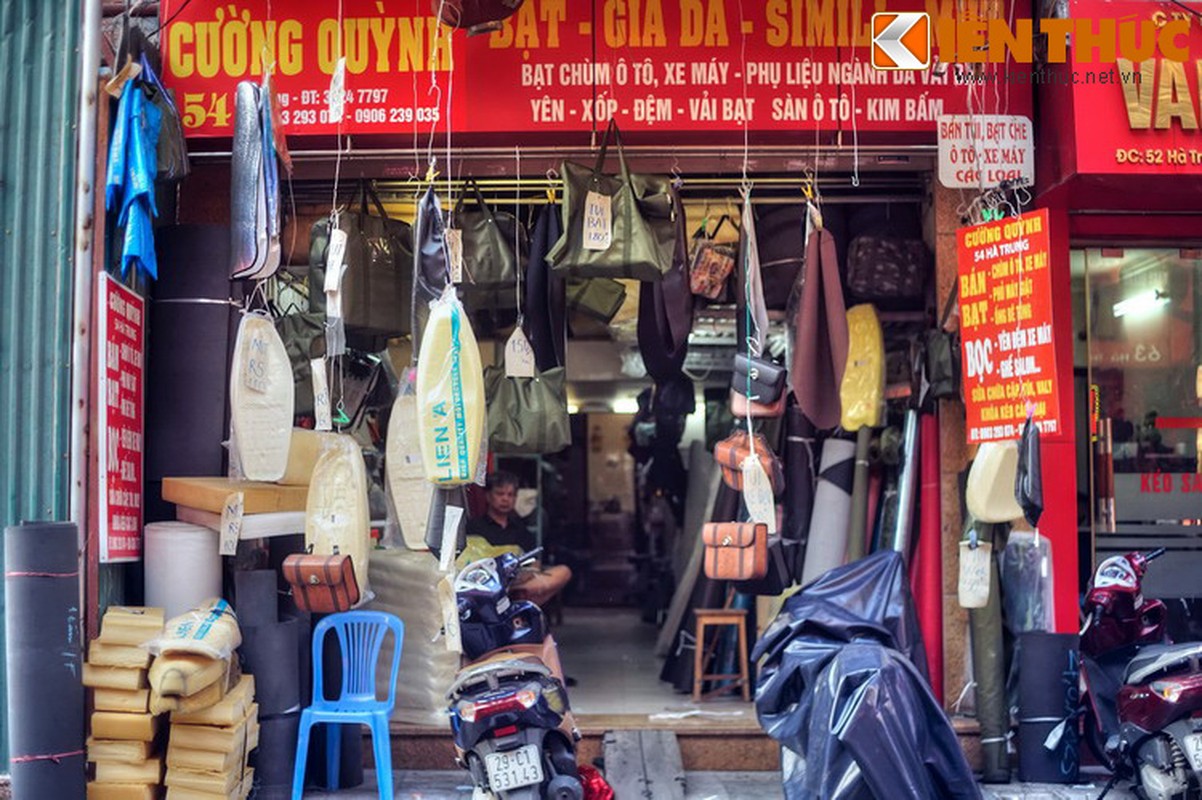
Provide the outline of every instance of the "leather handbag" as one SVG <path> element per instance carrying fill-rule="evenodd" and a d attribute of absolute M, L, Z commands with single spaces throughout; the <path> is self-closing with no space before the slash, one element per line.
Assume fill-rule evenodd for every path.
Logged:
<path fill-rule="evenodd" d="M 743 491 L 742 463 L 751 455 L 751 438 L 745 429 L 741 428 L 715 445 L 714 456 L 721 469 L 723 479 L 727 486 L 736 491 Z M 779 495 L 784 487 L 784 477 L 781 463 L 768 444 L 767 439 L 758 432 L 755 436 L 755 451 L 768 477 L 773 493 Z"/>
<path fill-rule="evenodd" d="M 947 324 L 955 307 L 958 297 L 958 281 L 953 286 L 942 313 L 939 326 L 927 332 L 925 352 L 927 379 L 929 383 L 928 395 L 935 399 L 954 399 L 959 397 L 961 381 L 961 361 L 959 333 L 948 331 Z"/>
<path fill-rule="evenodd" d="M 491 309 L 514 308 L 517 304 L 514 289 L 517 278 L 519 260 L 524 261 L 528 258 L 529 244 L 526 230 L 512 213 L 501 211 L 494 211 L 485 200 L 474 180 L 466 181 L 464 195 L 459 199 L 450 216 L 447 227 L 461 232 L 465 298 L 465 304 L 472 309 L 487 308 Z M 475 202 L 475 208 L 465 208 L 469 191 Z"/>
<path fill-rule="evenodd" d="M 743 353 L 736 353 L 731 386 L 731 411 L 736 417 L 775 418 L 782 416 L 784 412 L 786 396 L 785 388 L 786 372 L 784 367 L 768 359 Z"/>
<path fill-rule="evenodd" d="M 485 368 L 484 378 L 488 409 L 486 426 L 490 451 L 500 454 L 546 454 L 558 452 L 572 444 L 566 387 L 566 371 L 562 366 L 541 372 L 533 378 L 507 377 L 503 365 Z"/>
<path fill-rule="evenodd" d="M 630 278 L 646 281 L 657 281 L 672 268 L 677 242 L 675 208 L 670 179 L 664 176 L 631 173 L 626 162 L 616 121 L 610 121 L 593 167 L 565 161 L 561 169 L 564 187 L 563 220 L 564 233 L 547 255 L 547 260 L 554 270 L 580 277 Z M 609 198 L 611 213 L 611 241 L 606 249 L 585 248 L 584 236 L 587 199 L 591 192 Z M 605 175 L 603 170 L 611 136 L 615 142 L 621 169 L 617 175 Z"/>
<path fill-rule="evenodd" d="M 332 555 L 317 555 L 310 552 L 290 555 L 285 558 L 282 567 L 284 577 L 291 586 L 294 600 L 299 610 L 310 613 L 335 613 L 353 608 L 360 601 L 360 591 L 349 555 L 340 555 L 336 546 Z"/>
<path fill-rule="evenodd" d="M 706 576 L 711 579 L 736 581 L 755 580 L 765 577 L 768 570 L 768 538 L 767 525 L 760 523 L 723 522 L 705 524 L 702 533 L 704 548 L 704 567 Z"/>
<path fill-rule="evenodd" d="M 730 409 L 733 416 L 737 417 L 757 419 L 774 419 L 783 416 L 785 410 L 787 397 L 783 393 L 772 403 L 763 403 L 749 398 L 743 393 L 736 391 L 732 388 L 730 395 Z"/>
<path fill-rule="evenodd" d="M 694 249 L 689 270 L 690 288 L 692 293 L 712 301 L 721 298 L 725 292 L 730 277 L 736 265 L 737 248 L 729 243 L 716 243 L 713 238 L 725 223 L 729 221 L 729 215 L 723 215 L 712 233 L 702 227 L 694 234 Z"/>

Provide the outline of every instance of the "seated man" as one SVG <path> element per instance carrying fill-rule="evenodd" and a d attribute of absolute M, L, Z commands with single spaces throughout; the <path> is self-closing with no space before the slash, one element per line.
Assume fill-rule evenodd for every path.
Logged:
<path fill-rule="evenodd" d="M 514 511 L 519 481 L 513 474 L 501 470 L 488 475 L 486 486 L 487 512 L 468 521 L 467 536 L 480 536 L 496 547 L 515 546 L 525 553 L 535 548 L 534 537 Z M 542 606 L 561 591 L 571 578 L 571 569 L 562 565 L 543 567 L 537 563 L 533 568 L 521 570 L 515 580 L 510 592 L 513 599 L 528 599 Z"/>

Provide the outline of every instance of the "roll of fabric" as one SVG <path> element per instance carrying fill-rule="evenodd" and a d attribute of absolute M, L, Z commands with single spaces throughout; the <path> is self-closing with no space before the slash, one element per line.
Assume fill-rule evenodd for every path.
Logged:
<path fill-rule="evenodd" d="M 785 511 L 782 538 L 799 543 L 793 549 L 795 562 L 792 571 L 792 575 L 801 575 L 804 562 L 812 515 L 815 484 L 815 434 L 814 427 L 793 400 L 787 407 L 785 423 L 786 437 L 784 455 L 786 484 L 785 495 Z"/>
<path fill-rule="evenodd" d="M 855 442 L 832 437 L 823 442 L 820 468 L 813 503 L 813 509 L 801 583 L 806 585 L 830 569 L 842 565 L 846 554 L 848 525 L 851 511 L 851 494 L 854 477 Z"/>
<path fill-rule="evenodd" d="M 907 411 L 903 437 L 903 463 L 899 474 L 898 511 L 891 534 L 891 547 L 901 553 L 909 561 L 911 551 L 913 516 L 919 481 L 919 456 L 918 411 L 912 408 Z"/>
<path fill-rule="evenodd" d="M 78 530 L 74 524 L 49 522 L 15 525 L 4 529 L 7 702 L 11 787 L 14 798 L 69 798 L 85 796 L 84 701 L 79 603 Z"/>
<path fill-rule="evenodd" d="M 1009 718 L 1005 694 L 1005 658 L 998 571 L 996 557 L 991 566 L 990 593 L 985 607 L 969 610 L 973 672 L 976 682 L 976 711 L 981 730 L 981 742 L 983 758 L 982 783 L 1007 783 L 1010 779 L 1006 738 L 1009 732 Z M 970 518 L 968 529 L 976 527 L 979 541 L 992 543 L 995 553 L 1002 543 L 1006 526 L 978 522 Z"/>
<path fill-rule="evenodd" d="M 878 468 L 870 468 L 867 511 L 864 529 L 859 533 L 864 539 L 866 552 L 873 552 L 875 548 L 874 535 L 880 510 L 883 490 L 883 478 L 882 471 Z"/>
<path fill-rule="evenodd" d="M 919 536 L 915 552 L 915 562 L 911 571 L 911 581 L 921 628 L 930 666 L 931 688 L 938 702 L 943 705 L 943 628 L 941 550 L 941 496 L 938 433 L 938 418 L 930 413 L 922 416 L 920 426 L 920 449 L 921 483 Z"/>
<path fill-rule="evenodd" d="M 847 561 L 857 560 L 864 555 L 865 545 L 865 538 L 864 534 L 868 510 L 869 468 L 869 450 L 872 438 L 872 429 L 865 426 L 860 428 L 857 433 L 855 456 L 855 466 L 847 540 Z"/>
<path fill-rule="evenodd" d="M 208 598 L 222 596 L 222 567 L 217 531 L 201 526 L 178 521 L 152 523 L 144 527 L 144 595 L 146 605 L 164 608 L 166 619 L 171 619 L 199 605 Z"/>
<path fill-rule="evenodd" d="M 296 617 L 279 622 L 252 626 L 244 624 L 241 629 L 243 640 L 241 647 L 243 669 L 247 673 L 255 676 L 255 694 L 262 716 L 272 716 L 292 712 L 301 706 L 300 671 L 297 658 L 299 623 Z"/>
<path fill-rule="evenodd" d="M 278 576 L 275 570 L 251 570 L 236 572 L 234 577 L 235 585 L 234 605 L 242 628 L 276 624 L 278 620 Z"/>
<path fill-rule="evenodd" d="M 255 767 L 256 798 L 269 798 L 273 800 L 291 800 L 293 787 L 293 775 L 300 717 L 300 712 L 272 717 L 260 717 L 259 745 L 250 756 L 251 766 Z"/>
<path fill-rule="evenodd" d="M 1031 632 L 1019 636 L 1018 661 L 1019 703 L 1019 776 L 1020 781 L 1068 784 L 1077 783 L 1079 770 L 1079 738 L 1075 715 L 1079 704 L 1079 635 Z"/>

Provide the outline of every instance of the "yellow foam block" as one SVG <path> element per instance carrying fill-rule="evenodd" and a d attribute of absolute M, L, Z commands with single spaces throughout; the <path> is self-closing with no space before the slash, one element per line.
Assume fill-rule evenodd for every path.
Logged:
<path fill-rule="evenodd" d="M 92 736 L 98 739 L 113 739 L 150 742 L 154 740 L 157 730 L 154 716 L 150 714 L 132 714 L 98 711 L 93 713 L 91 721 Z"/>
<path fill-rule="evenodd" d="M 94 689 L 93 694 L 93 704 L 96 711 L 112 711 L 128 713 L 145 713 L 149 707 L 149 689 L 130 690 L 112 689 Z"/>
<path fill-rule="evenodd" d="M 173 712 L 171 716 L 172 724 L 233 726 L 246 717 L 248 708 L 252 706 L 255 689 L 254 676 L 244 674 L 233 689 L 218 703 L 210 708 L 199 711 L 187 712 Z"/>
<path fill-rule="evenodd" d="M 321 453 L 324 441 L 337 434 L 319 432 L 301 428 L 293 428 L 286 469 L 284 474 L 277 483 L 288 486 L 309 485 L 314 468 Z"/>
<path fill-rule="evenodd" d="M 171 742 L 183 748 L 224 752 L 239 746 L 245 741 L 249 741 L 251 721 L 257 722 L 253 710 L 237 725 L 225 727 L 173 724 L 170 731 Z"/>
<path fill-rule="evenodd" d="M 170 768 L 166 772 L 165 784 L 169 789 L 184 790 L 223 797 L 227 797 L 236 793 L 239 789 L 242 777 L 241 773 L 236 769 L 223 773 L 202 772 L 193 770 Z"/>
<path fill-rule="evenodd" d="M 151 743 L 147 741 L 138 741 L 103 739 L 91 737 L 87 740 L 87 760 L 91 762 L 108 762 L 132 764 L 139 764 L 148 760 L 151 756 Z"/>
<path fill-rule="evenodd" d="M 230 750 L 222 752 L 189 749 L 178 746 L 175 742 L 170 742 L 167 754 L 167 764 L 169 768 L 202 772 L 227 773 L 241 768 L 245 752 L 240 743 Z"/>
<path fill-rule="evenodd" d="M 151 658 L 149 651 L 138 646 L 109 644 L 98 640 L 89 645 L 87 662 L 93 665 L 140 669 L 145 669 L 149 667 Z"/>
<path fill-rule="evenodd" d="M 106 783 L 92 782 L 87 784 L 87 800 L 155 800 L 158 789 L 157 785 Z"/>
<path fill-rule="evenodd" d="M 848 431 L 856 431 L 865 426 L 874 427 L 879 424 L 883 401 L 885 378 L 885 358 L 882 328 L 875 307 L 870 304 L 861 304 L 848 309 L 846 313 L 849 335 L 848 354 L 840 391 L 842 408 L 841 426 Z"/>
<path fill-rule="evenodd" d="M 165 620 L 164 608 L 117 606 L 108 609 L 102 619 L 100 639 L 104 644 L 138 646 L 156 637 L 162 630 Z"/>
<path fill-rule="evenodd" d="M 203 711 L 219 703 L 225 694 L 225 681 L 224 677 L 198 692 L 187 697 L 173 696 L 164 697 L 158 694 L 152 689 L 150 695 L 150 711 L 155 714 L 167 713 L 176 711 L 186 713 Z"/>
<path fill-rule="evenodd" d="M 115 689 L 133 691 L 146 688 L 147 671 L 143 669 L 133 669 L 121 667 L 98 666 L 86 663 L 83 666 L 83 685 L 88 688 L 101 689 Z"/>
<path fill-rule="evenodd" d="M 102 761 L 96 763 L 96 781 L 102 783 L 147 784 L 159 784 L 162 778 L 162 759 L 154 758 L 135 764 Z"/>
<path fill-rule="evenodd" d="M 197 694 L 221 680 L 225 675 L 229 665 L 227 661 L 189 653 L 172 653 L 159 656 L 152 665 L 148 676 L 151 688 L 162 697 L 172 696 L 185 697 Z"/>

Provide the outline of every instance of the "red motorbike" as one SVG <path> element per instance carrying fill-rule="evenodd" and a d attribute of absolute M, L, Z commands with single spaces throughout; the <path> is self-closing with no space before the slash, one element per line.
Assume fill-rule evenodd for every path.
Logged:
<path fill-rule="evenodd" d="M 1167 608 L 1161 601 L 1144 598 L 1141 583 L 1149 562 L 1165 554 L 1164 547 L 1147 553 L 1135 552 L 1108 558 L 1099 565 L 1084 604 L 1086 619 L 1080 638 L 1086 741 L 1096 758 L 1114 774 L 1102 797 L 1120 779 L 1130 780 L 1139 794 L 1148 800 L 1183 800 L 1202 796 L 1202 642 L 1170 644 L 1167 637 Z"/>

